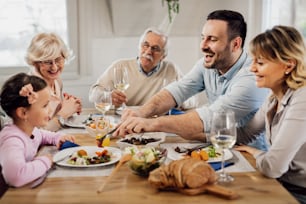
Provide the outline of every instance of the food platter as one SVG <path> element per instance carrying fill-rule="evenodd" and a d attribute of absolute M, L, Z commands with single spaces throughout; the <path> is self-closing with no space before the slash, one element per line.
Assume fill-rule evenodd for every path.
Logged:
<path fill-rule="evenodd" d="M 60 166 L 71 167 L 83 167 L 87 168 L 94 167 L 98 167 L 110 165 L 115 163 L 119 161 L 121 157 L 121 150 L 117 148 L 113 147 L 105 147 L 101 148 L 96 146 L 77 146 L 79 147 L 74 147 L 65 149 L 56 153 L 53 158 L 53 160 L 56 164 Z M 95 155 L 95 152 L 100 152 L 104 150 L 106 149 L 111 155 L 111 159 L 109 162 L 96 164 L 84 165 L 77 165 L 68 163 L 69 157 L 74 153 L 79 150 L 84 150 L 89 154 L 87 155 L 91 157 Z"/>
<path fill-rule="evenodd" d="M 178 160 L 183 158 L 186 157 L 186 153 L 179 153 L 175 151 L 175 149 L 178 145 L 181 148 L 191 148 L 196 146 L 200 144 L 193 144 L 181 143 L 183 144 L 178 143 L 167 147 L 168 153 L 168 158 L 172 160 Z M 217 150 L 218 153 L 220 153 L 219 156 L 218 156 L 214 158 L 210 158 L 206 161 L 209 163 L 217 162 L 221 162 L 222 158 L 222 155 L 221 150 Z M 232 152 L 226 148 L 224 157 L 225 161 L 231 159 L 233 156 Z M 202 149 L 207 150 L 208 150 L 208 147 Z"/>

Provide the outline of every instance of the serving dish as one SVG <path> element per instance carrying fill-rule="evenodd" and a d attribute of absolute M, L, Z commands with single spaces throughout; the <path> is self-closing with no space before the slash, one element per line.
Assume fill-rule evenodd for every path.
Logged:
<path fill-rule="evenodd" d="M 138 147 L 134 146 L 132 147 L 126 147 L 124 153 L 127 154 L 132 154 L 132 158 L 128 161 L 128 165 L 132 172 L 140 176 L 147 177 L 151 171 L 159 167 L 163 164 L 166 159 L 167 155 L 167 149 L 158 147 Z"/>
<path fill-rule="evenodd" d="M 122 149 L 136 145 L 137 146 L 145 146 L 156 147 L 158 146 L 165 141 L 166 136 L 165 133 L 161 132 L 147 132 L 149 133 L 131 134 L 130 134 L 120 139 L 116 142 L 118 146 Z"/>

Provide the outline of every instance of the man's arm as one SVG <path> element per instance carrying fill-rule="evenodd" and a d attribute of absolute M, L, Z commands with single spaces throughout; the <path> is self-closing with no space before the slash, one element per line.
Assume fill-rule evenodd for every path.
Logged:
<path fill-rule="evenodd" d="M 200 118 L 196 111 L 191 111 L 181 115 L 167 116 L 163 116 L 155 118 L 128 117 L 127 119 L 120 124 L 117 130 L 112 136 L 123 136 L 127 134 L 145 132 L 169 132 L 177 134 L 182 137 L 189 140 L 198 140 L 205 141 L 206 137 L 205 138 L 203 123 Z"/>
<path fill-rule="evenodd" d="M 168 110 L 173 107 L 177 105 L 174 99 L 171 94 L 167 90 L 163 89 L 152 97 L 152 98 L 137 110 L 131 110 L 129 109 L 123 112 L 123 114 L 121 118 L 124 122 L 128 117 L 135 116 L 145 118 L 149 118 L 157 115 L 158 116 L 162 115 L 168 111 Z"/>

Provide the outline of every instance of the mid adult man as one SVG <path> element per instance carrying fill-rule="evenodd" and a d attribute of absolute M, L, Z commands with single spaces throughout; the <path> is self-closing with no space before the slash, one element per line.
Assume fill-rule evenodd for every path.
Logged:
<path fill-rule="evenodd" d="M 203 27 L 201 35 L 201 49 L 203 53 L 203 57 L 197 62 L 193 68 L 184 78 L 177 82 L 171 84 L 154 96 L 138 110 L 134 111 L 130 110 L 126 110 L 122 116 L 123 121 L 115 133 L 114 136 L 135 132 L 146 132 L 159 131 L 175 133 L 187 139 L 202 140 L 206 140 L 206 135 L 210 130 L 210 124 L 212 112 L 224 109 L 230 109 L 234 111 L 238 125 L 242 126 L 253 116 L 260 106 L 267 95 L 268 89 L 258 89 L 255 84 L 255 76 L 250 72 L 249 67 L 251 60 L 243 49 L 247 30 L 247 26 L 242 15 L 238 12 L 227 10 L 218 10 L 209 14 L 206 22 Z M 206 91 L 210 105 L 201 107 L 182 115 L 150 118 L 155 115 L 159 115 L 172 107 L 178 106 L 191 96 L 202 91 Z M 262 136 L 255 142 L 254 146 L 263 149 L 265 148 L 265 142 Z"/>

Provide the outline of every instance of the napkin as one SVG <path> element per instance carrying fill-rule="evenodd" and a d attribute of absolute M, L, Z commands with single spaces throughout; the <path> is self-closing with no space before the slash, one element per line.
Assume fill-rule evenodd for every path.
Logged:
<path fill-rule="evenodd" d="M 212 162 L 214 163 L 209 163 L 214 170 L 217 171 L 217 170 L 221 169 L 221 162 Z M 234 165 L 234 162 L 230 161 L 224 163 L 224 167 L 228 167 L 229 166 Z"/>
<path fill-rule="evenodd" d="M 68 148 L 80 146 L 78 144 L 68 141 L 66 141 L 61 145 L 60 150 L 62 150 Z"/>
<path fill-rule="evenodd" d="M 171 108 L 171 113 L 169 114 L 173 115 L 178 115 L 186 113 L 185 112 L 174 108 L 172 110 Z M 166 114 L 168 115 L 169 113 Z"/>

